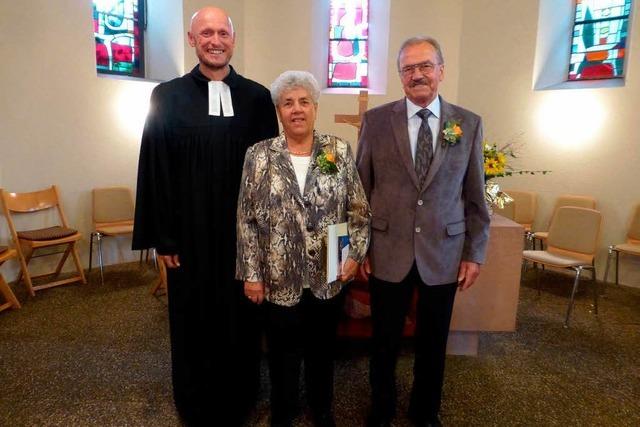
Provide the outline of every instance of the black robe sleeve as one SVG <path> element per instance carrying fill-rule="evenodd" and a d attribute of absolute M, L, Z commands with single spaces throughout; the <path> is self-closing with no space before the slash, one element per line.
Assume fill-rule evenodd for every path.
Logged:
<path fill-rule="evenodd" d="M 265 91 L 263 95 L 258 99 L 259 106 L 256 110 L 263 113 L 254 128 L 255 133 L 254 134 L 255 138 L 254 141 L 257 142 L 277 136 L 279 132 L 278 122 L 276 112 L 271 99 L 269 92 Z"/>
<path fill-rule="evenodd" d="M 150 101 L 150 110 L 147 117 L 142 137 L 138 169 L 137 193 L 132 248 L 136 250 L 148 248 L 156 248 L 159 254 L 178 254 L 177 239 L 176 212 L 170 208 L 176 205 L 172 202 L 174 190 L 174 183 L 170 174 L 170 149 L 165 128 L 166 124 L 166 113 L 161 107 L 168 105 L 164 85 L 159 85 L 153 90 Z"/>

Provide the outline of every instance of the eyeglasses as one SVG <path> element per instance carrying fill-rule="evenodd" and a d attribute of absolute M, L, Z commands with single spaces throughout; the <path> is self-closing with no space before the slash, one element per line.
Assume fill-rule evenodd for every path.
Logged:
<path fill-rule="evenodd" d="M 435 67 L 440 64 L 436 64 L 429 62 L 424 62 L 419 64 L 409 65 L 401 68 L 400 72 L 404 77 L 408 77 L 412 75 L 416 69 L 422 74 L 429 74 L 433 72 Z"/>

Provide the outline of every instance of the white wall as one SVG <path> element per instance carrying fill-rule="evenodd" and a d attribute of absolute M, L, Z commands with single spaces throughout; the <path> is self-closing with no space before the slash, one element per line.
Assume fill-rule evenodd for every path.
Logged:
<path fill-rule="evenodd" d="M 150 92 L 155 83 L 144 81 L 100 77 L 96 76 L 91 2 L 33 0 L 28 2 L 0 2 L 0 84 L 0 186 L 10 191 L 31 191 L 55 184 L 59 185 L 65 210 L 70 223 L 84 234 L 85 238 L 80 244 L 81 255 L 88 266 L 88 240 L 91 228 L 91 188 L 118 185 L 135 186 L 141 127 Z M 134 259 L 135 255 L 130 250 L 130 238 L 119 238 L 117 246 L 109 242 L 105 262 L 110 263 Z M 9 262 L 2 270 L 6 278 L 13 279 L 18 264 Z M 0 223 L 0 242 L 7 243 L 10 239 L 4 218 Z M 182 45 L 175 46 L 167 45 L 166 56 L 182 55 Z M 32 261 L 37 265 L 44 258 Z"/>
<path fill-rule="evenodd" d="M 245 0 L 245 27 L 248 33 L 244 36 L 245 68 L 246 75 L 268 86 L 284 70 L 295 69 L 309 70 L 313 68 L 313 55 L 321 50 L 313 45 L 312 22 L 313 0 L 285 0 L 279 1 Z M 371 95 L 369 105 L 375 106 L 398 99 L 403 95 L 395 64 L 398 46 L 408 37 L 420 34 L 432 35 L 441 41 L 447 63 L 447 74 L 442 89 L 447 99 L 455 101 L 457 97 L 458 66 L 460 55 L 460 31 L 463 1 L 459 0 L 432 0 L 428 1 L 406 0 L 392 0 L 389 18 L 389 33 L 387 75 L 387 90 L 385 95 Z M 318 120 L 316 126 L 320 131 L 340 136 L 352 142 L 355 148 L 356 129 L 347 125 L 334 123 L 334 114 L 357 114 L 357 95 L 323 94 L 320 100 Z"/>
<path fill-rule="evenodd" d="M 182 38 L 183 28 L 183 6 L 182 1 L 170 0 L 154 0 L 146 2 L 147 8 L 146 12 L 147 18 L 147 24 L 145 34 L 145 74 L 148 79 L 162 81 L 171 79 L 184 73 L 184 47 Z"/>
<path fill-rule="evenodd" d="M 597 207 L 604 215 L 604 224 L 597 261 L 600 278 L 604 272 L 607 244 L 623 242 L 633 205 L 640 202 L 640 144 L 635 127 L 640 106 L 640 54 L 640 28 L 638 20 L 632 20 L 625 87 L 570 90 L 555 90 L 533 91 L 532 86 L 538 24 L 538 2 L 531 0 L 510 1 L 496 0 L 475 0 L 465 2 L 462 32 L 463 59 L 460 65 L 460 103 L 481 114 L 484 118 L 485 136 L 498 143 L 504 142 L 521 133 L 522 158 L 518 165 L 524 169 L 551 169 L 551 175 L 514 177 L 498 179 L 503 188 L 533 190 L 539 192 L 539 206 L 535 229 L 546 229 L 555 198 L 564 193 L 591 195 L 597 199 Z M 621 262 L 621 282 L 640 287 L 640 264 L 636 258 Z M 633 2 L 637 18 L 638 2 Z"/>
<path fill-rule="evenodd" d="M 640 47 L 638 21 L 633 21 L 625 87 L 574 91 L 532 91 L 532 84 L 538 22 L 538 0 L 392 0 L 389 18 L 388 83 L 386 95 L 371 95 L 370 107 L 401 98 L 402 92 L 395 67 L 396 50 L 404 38 L 419 34 L 430 34 L 442 42 L 446 63 L 446 75 L 441 91 L 445 98 L 478 112 L 484 117 L 487 136 L 500 143 L 522 132 L 523 154 L 521 168 L 554 170 L 550 176 L 502 178 L 503 187 L 538 190 L 540 197 L 538 228 L 545 227 L 554 198 L 561 193 L 592 194 L 606 217 L 598 266 L 602 267 L 605 245 L 623 240 L 632 205 L 640 201 L 639 178 L 640 151 L 635 130 L 635 112 L 640 111 L 639 73 L 640 56 L 634 53 Z M 146 102 L 153 83 L 96 77 L 90 2 L 33 0 L 29 2 L 0 2 L 0 93 L 0 185 L 13 191 L 28 191 L 54 183 L 60 184 L 69 220 L 88 237 L 91 225 L 90 189 L 94 187 L 116 185 L 135 186 L 140 128 L 132 113 L 144 111 L 144 106 L 122 111 L 122 107 Z M 313 0 L 221 0 L 214 3 L 229 10 L 237 30 L 236 51 L 232 62 L 238 71 L 268 86 L 285 69 L 309 69 L 316 50 L 312 43 Z M 604 125 L 579 138 L 547 136 L 547 131 L 557 125 L 539 121 L 539 114 L 560 104 L 579 108 L 590 102 L 602 108 Z M 333 114 L 356 113 L 357 97 L 353 95 L 322 95 L 317 128 L 355 142 L 355 128 L 334 123 Z M 184 55 L 184 69 L 188 71 L 198 61 L 183 36 L 176 35 L 172 40 L 180 40 L 184 51 L 166 45 L 171 54 Z M 132 260 L 137 256 L 129 251 L 130 239 L 122 239 L 118 248 L 109 251 L 106 263 Z M 622 262 L 622 278 L 626 284 L 640 284 L 639 263 Z M 209 2 L 205 0 L 184 0 L 182 20 L 185 34 L 192 13 Z M 594 125 L 593 113 L 568 121 L 568 128 Z M 4 221 L 0 221 L 0 243 L 9 240 Z M 8 264 L 2 273 L 11 280 L 16 266 Z M 80 248 L 86 263 L 88 253 L 86 240 Z"/>

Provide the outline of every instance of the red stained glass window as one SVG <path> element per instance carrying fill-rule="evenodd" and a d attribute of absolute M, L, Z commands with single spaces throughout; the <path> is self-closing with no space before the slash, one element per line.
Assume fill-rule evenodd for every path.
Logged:
<path fill-rule="evenodd" d="M 327 87 L 345 87 L 368 88 L 368 53 L 369 5 L 368 0 L 330 0 L 330 18 L 328 72 Z"/>
<path fill-rule="evenodd" d="M 626 54 L 626 45 L 628 33 L 629 18 L 632 0 L 576 0 L 575 17 L 568 77 L 569 80 L 587 80 L 620 78 L 624 76 L 624 62 Z"/>
<path fill-rule="evenodd" d="M 93 0 L 93 23 L 96 48 L 96 64 L 98 73 L 115 74 L 139 77 L 144 77 L 143 42 L 143 18 L 144 14 L 142 8 L 144 1 L 134 0 Z"/>

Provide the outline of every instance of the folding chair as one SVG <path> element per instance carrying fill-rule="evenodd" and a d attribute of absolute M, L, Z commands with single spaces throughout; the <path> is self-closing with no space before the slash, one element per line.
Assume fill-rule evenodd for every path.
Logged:
<path fill-rule="evenodd" d="M 0 311 L 2 311 L 11 308 L 19 309 L 21 306 L 18 300 L 8 284 L 6 282 L 0 273 L 0 293 L 4 298 L 5 302 L 0 305 Z M 17 253 L 15 249 L 10 249 L 5 246 L 0 246 L 0 266 L 6 261 L 15 257 L 16 257 Z"/>
<path fill-rule="evenodd" d="M 76 248 L 76 243 L 83 237 L 77 230 L 70 228 L 60 202 L 58 188 L 54 185 L 49 188 L 33 192 L 23 193 L 11 193 L 0 189 L 4 212 L 13 239 L 15 243 L 22 270 L 18 278 L 18 284 L 23 276 L 26 286 L 31 296 L 35 296 L 35 291 L 75 282 L 87 283 L 84 274 Z M 13 215 L 27 215 L 55 208 L 59 220 L 57 225 L 44 228 L 18 231 L 14 225 Z M 54 272 L 32 276 L 27 268 L 31 259 L 35 257 L 55 255 L 55 254 L 63 254 Z M 65 262 L 71 253 L 76 269 L 76 275 L 69 278 L 57 280 Z M 32 279 L 50 276 L 53 281 L 34 286 Z M 51 247 L 64 247 L 61 252 L 47 252 L 36 255 L 36 251 Z"/>
<path fill-rule="evenodd" d="M 102 242 L 103 238 L 116 236 L 129 235 L 133 233 L 134 213 L 134 206 L 133 195 L 130 189 L 126 187 L 109 187 L 105 188 L 96 188 L 92 190 L 93 210 L 93 222 L 94 230 L 91 234 L 90 243 L 89 266 L 89 273 L 92 268 L 94 238 L 98 247 L 98 258 L 100 270 L 101 283 L 104 284 L 104 267 Z M 142 250 L 140 256 L 142 261 Z"/>
<path fill-rule="evenodd" d="M 164 262 L 161 257 L 156 257 L 157 265 L 159 272 L 159 276 L 157 280 L 153 285 L 151 291 L 150 290 L 151 295 L 161 295 L 168 292 L 168 286 L 167 271 L 166 266 Z"/>

